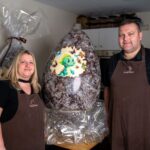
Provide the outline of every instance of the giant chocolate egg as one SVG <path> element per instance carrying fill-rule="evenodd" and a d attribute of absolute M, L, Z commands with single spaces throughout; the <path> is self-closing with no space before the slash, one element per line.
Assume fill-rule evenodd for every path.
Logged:
<path fill-rule="evenodd" d="M 47 65 L 43 77 L 43 94 L 46 105 L 50 108 L 62 110 L 87 110 L 91 109 L 99 97 L 101 76 L 98 57 L 95 55 L 93 47 L 88 36 L 81 30 L 74 29 L 64 37 L 55 50 L 50 56 L 47 62 Z"/>

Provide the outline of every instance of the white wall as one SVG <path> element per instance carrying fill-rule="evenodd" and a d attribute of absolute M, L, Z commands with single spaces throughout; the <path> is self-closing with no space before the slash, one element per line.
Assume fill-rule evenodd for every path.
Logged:
<path fill-rule="evenodd" d="M 142 44 L 146 47 L 150 48 L 150 12 L 144 12 L 140 13 L 136 13 L 138 14 L 136 15 L 142 19 L 144 24 L 143 31 L 143 37 Z"/>
<path fill-rule="evenodd" d="M 76 21 L 76 15 L 66 11 L 55 8 L 45 3 L 45 4 L 41 2 L 32 0 L 4 0 L 3 3 L 6 6 L 10 9 L 14 9 L 17 8 L 22 9 L 30 13 L 36 11 L 40 12 L 41 16 L 41 22 L 40 26 L 34 35 L 32 35 L 26 36 L 27 40 L 27 44 L 24 45 L 25 48 L 30 50 L 34 52 L 36 56 L 38 67 L 38 71 L 41 78 L 48 56 L 50 56 L 50 50 L 55 48 L 59 41 L 69 32 Z"/>

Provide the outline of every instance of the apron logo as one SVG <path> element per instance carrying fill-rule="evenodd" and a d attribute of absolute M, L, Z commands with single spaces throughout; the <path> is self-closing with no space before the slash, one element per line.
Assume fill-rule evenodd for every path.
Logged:
<path fill-rule="evenodd" d="M 38 105 L 35 101 L 34 99 L 31 99 L 29 106 L 30 107 L 37 107 Z"/>
<path fill-rule="evenodd" d="M 135 73 L 132 67 L 131 66 L 127 66 L 127 70 L 122 72 L 125 74 L 131 74 Z"/>

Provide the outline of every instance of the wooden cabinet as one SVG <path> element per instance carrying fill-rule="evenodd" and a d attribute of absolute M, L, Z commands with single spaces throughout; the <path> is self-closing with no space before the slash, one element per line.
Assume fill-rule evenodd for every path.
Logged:
<path fill-rule="evenodd" d="M 97 50 L 120 50 L 120 48 L 118 44 L 118 28 L 101 28 L 97 29 L 89 29 L 83 30 L 89 37 L 96 51 Z"/>

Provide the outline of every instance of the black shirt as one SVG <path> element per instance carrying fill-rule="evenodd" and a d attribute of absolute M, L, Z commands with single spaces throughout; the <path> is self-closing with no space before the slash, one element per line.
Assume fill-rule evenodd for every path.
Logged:
<path fill-rule="evenodd" d="M 138 53 L 133 59 L 129 60 L 125 60 L 123 56 L 123 51 L 122 51 L 119 53 L 112 56 L 109 60 L 108 67 L 107 65 L 105 76 L 102 82 L 103 82 L 104 86 L 110 87 L 108 86 L 110 86 L 110 82 L 112 75 L 119 60 L 132 61 L 141 61 L 142 59 L 142 53 L 145 49 L 145 60 L 146 70 L 148 82 L 150 85 L 150 49 L 145 48 L 142 46 L 140 51 Z"/>
<path fill-rule="evenodd" d="M 3 109 L 3 110 L 2 114 L 0 118 L 0 122 L 5 122 L 9 120 L 13 117 L 17 110 L 18 105 L 18 101 L 17 90 L 12 86 L 10 81 L 8 80 L 0 80 L 0 107 L 4 108 Z"/>

